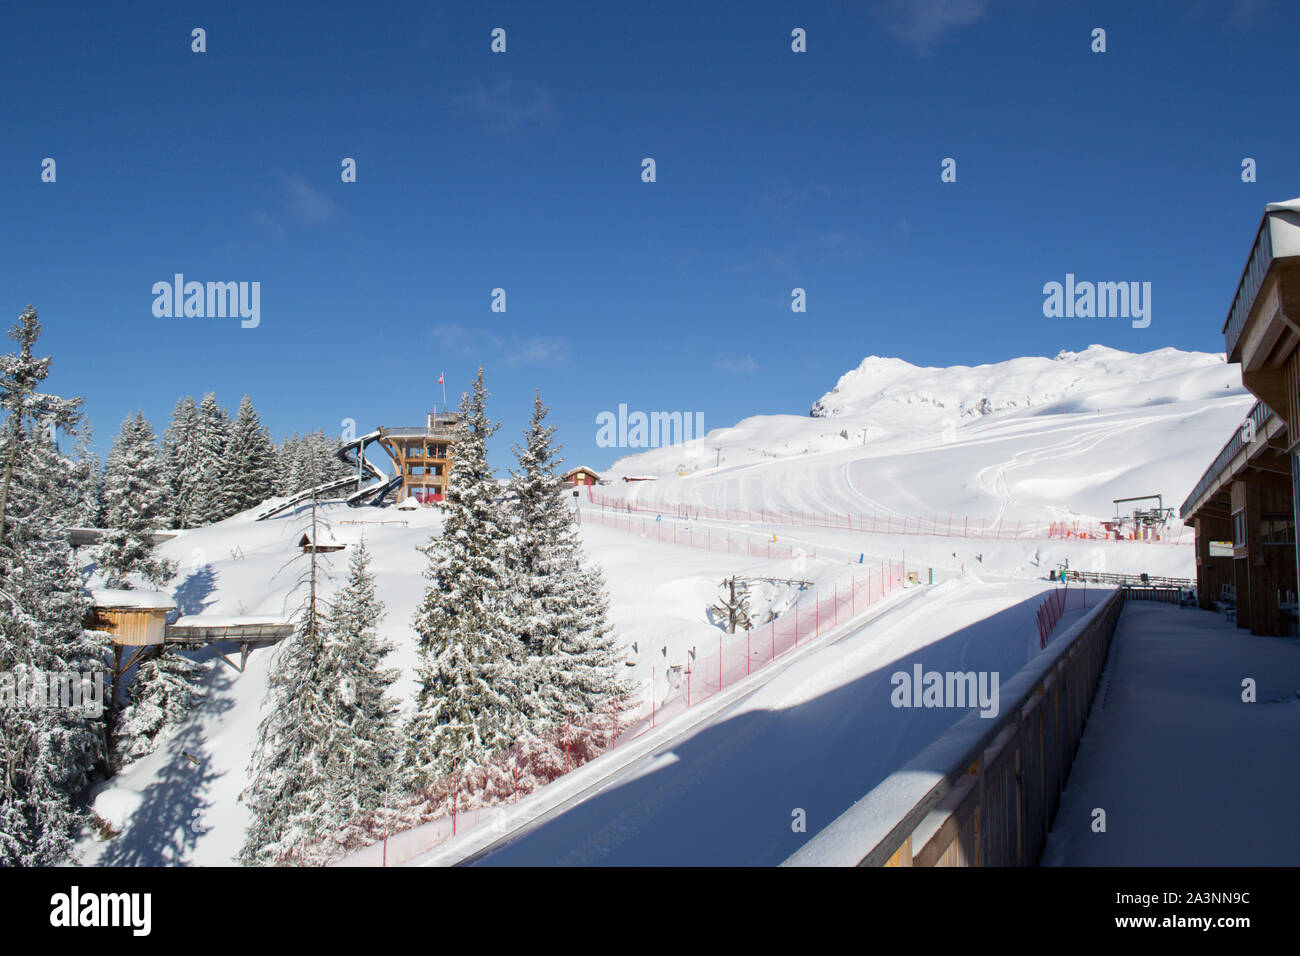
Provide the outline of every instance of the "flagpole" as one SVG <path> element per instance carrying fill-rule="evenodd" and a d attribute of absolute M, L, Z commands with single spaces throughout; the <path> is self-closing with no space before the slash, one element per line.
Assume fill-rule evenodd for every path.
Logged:
<path fill-rule="evenodd" d="M 445 387 L 445 372 L 440 372 L 440 381 L 442 384 L 442 388 L 444 400 L 444 413 L 447 408 L 446 394 Z"/>

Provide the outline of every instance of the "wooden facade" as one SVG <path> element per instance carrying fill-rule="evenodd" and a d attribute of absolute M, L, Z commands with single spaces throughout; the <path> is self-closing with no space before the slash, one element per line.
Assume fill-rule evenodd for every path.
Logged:
<path fill-rule="evenodd" d="M 399 503 L 413 496 L 426 500 L 441 500 L 445 493 L 452 463 L 456 428 L 459 417 L 456 413 L 429 413 L 425 427 L 381 428 L 378 441 L 393 462 L 396 472 L 403 480 L 396 499 Z"/>
<path fill-rule="evenodd" d="M 1300 203 L 1270 206 L 1264 214 L 1224 327 L 1226 360 L 1241 365 L 1243 383 L 1259 399 L 1239 429 L 1229 439 L 1182 506 L 1181 516 L 1195 527 L 1198 597 L 1202 608 L 1232 607 L 1238 626 L 1260 635 L 1294 634 L 1297 598 L 1300 589 L 1300 541 L 1296 533 L 1296 518 L 1300 510 Z M 1231 544 L 1225 554 L 1222 542 Z"/>
<path fill-rule="evenodd" d="M 114 645 L 125 647 L 143 647 L 160 645 L 164 643 L 167 615 L 175 609 L 167 596 L 156 592 L 132 591 L 115 591 L 103 589 L 92 592 L 92 606 L 85 622 L 85 628 L 109 633 Z"/>

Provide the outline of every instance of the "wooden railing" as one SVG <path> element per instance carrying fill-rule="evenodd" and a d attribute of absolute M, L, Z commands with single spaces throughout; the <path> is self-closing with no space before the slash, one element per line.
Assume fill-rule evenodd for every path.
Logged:
<path fill-rule="evenodd" d="M 973 710 L 786 860 L 784 865 L 939 866 L 1028 866 L 1037 864 L 1069 773 L 1124 600 L 1123 589 L 1116 589 L 1015 675 L 1001 688 L 999 717 L 985 718 Z M 900 816 L 894 807 L 911 807 Z"/>

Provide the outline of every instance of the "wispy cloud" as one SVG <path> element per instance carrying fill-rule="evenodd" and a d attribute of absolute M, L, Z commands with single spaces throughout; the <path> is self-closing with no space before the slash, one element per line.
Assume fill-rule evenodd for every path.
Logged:
<path fill-rule="evenodd" d="M 874 16 L 900 40 L 910 46 L 920 55 L 927 55 L 952 33 L 980 19 L 987 11 L 987 0 L 879 0 L 873 7 Z"/>
<path fill-rule="evenodd" d="M 540 339 L 529 339 L 515 342 L 510 345 L 504 360 L 506 366 L 515 367 L 521 365 L 562 365 L 568 362 L 568 345 L 560 340 Z"/>
<path fill-rule="evenodd" d="M 317 189 L 301 175 L 295 174 L 286 177 L 287 207 L 290 213 L 301 222 L 309 225 L 325 222 L 332 217 L 335 207 L 333 199 L 323 192 Z"/>
<path fill-rule="evenodd" d="M 317 188 L 305 177 L 297 173 L 280 177 L 280 188 L 272 198 L 271 208 L 259 208 L 253 212 L 253 221 L 279 240 L 287 234 L 286 220 L 302 226 L 318 225 L 331 219 L 336 209 L 335 201 L 325 192 Z"/>
<path fill-rule="evenodd" d="M 512 368 L 527 365 L 563 365 L 569 361 L 569 347 L 567 342 L 558 339 L 505 337 L 490 331 L 472 328 L 458 323 L 438 323 L 431 327 L 430 335 L 440 347 L 453 355 L 481 360 L 486 353 L 493 353 L 507 366 Z"/>
<path fill-rule="evenodd" d="M 725 372 L 736 374 L 751 374 L 758 371 L 760 366 L 751 355 L 746 354 L 742 357 L 732 358 L 723 358 L 716 361 L 716 367 Z"/>
<path fill-rule="evenodd" d="M 488 122 L 489 128 L 498 133 L 507 133 L 527 125 L 549 123 L 557 110 L 552 96 L 546 91 L 535 87 L 527 91 L 516 89 L 510 77 L 501 77 L 490 87 L 480 83 L 477 87 L 454 97 L 454 104 L 464 111 L 480 115 Z"/>

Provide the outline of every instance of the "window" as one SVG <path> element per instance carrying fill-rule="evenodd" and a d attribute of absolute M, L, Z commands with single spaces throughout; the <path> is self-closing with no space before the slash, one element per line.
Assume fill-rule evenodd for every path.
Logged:
<path fill-rule="evenodd" d="M 1290 546 L 1295 544 L 1295 523 L 1292 515 L 1284 514 L 1264 514 L 1261 519 L 1261 537 L 1263 545 L 1281 545 Z"/>
<path fill-rule="evenodd" d="M 1237 512 L 1232 515 L 1233 538 L 1233 543 L 1235 547 L 1244 547 L 1246 543 L 1246 534 L 1245 513 L 1244 509 Z"/>

